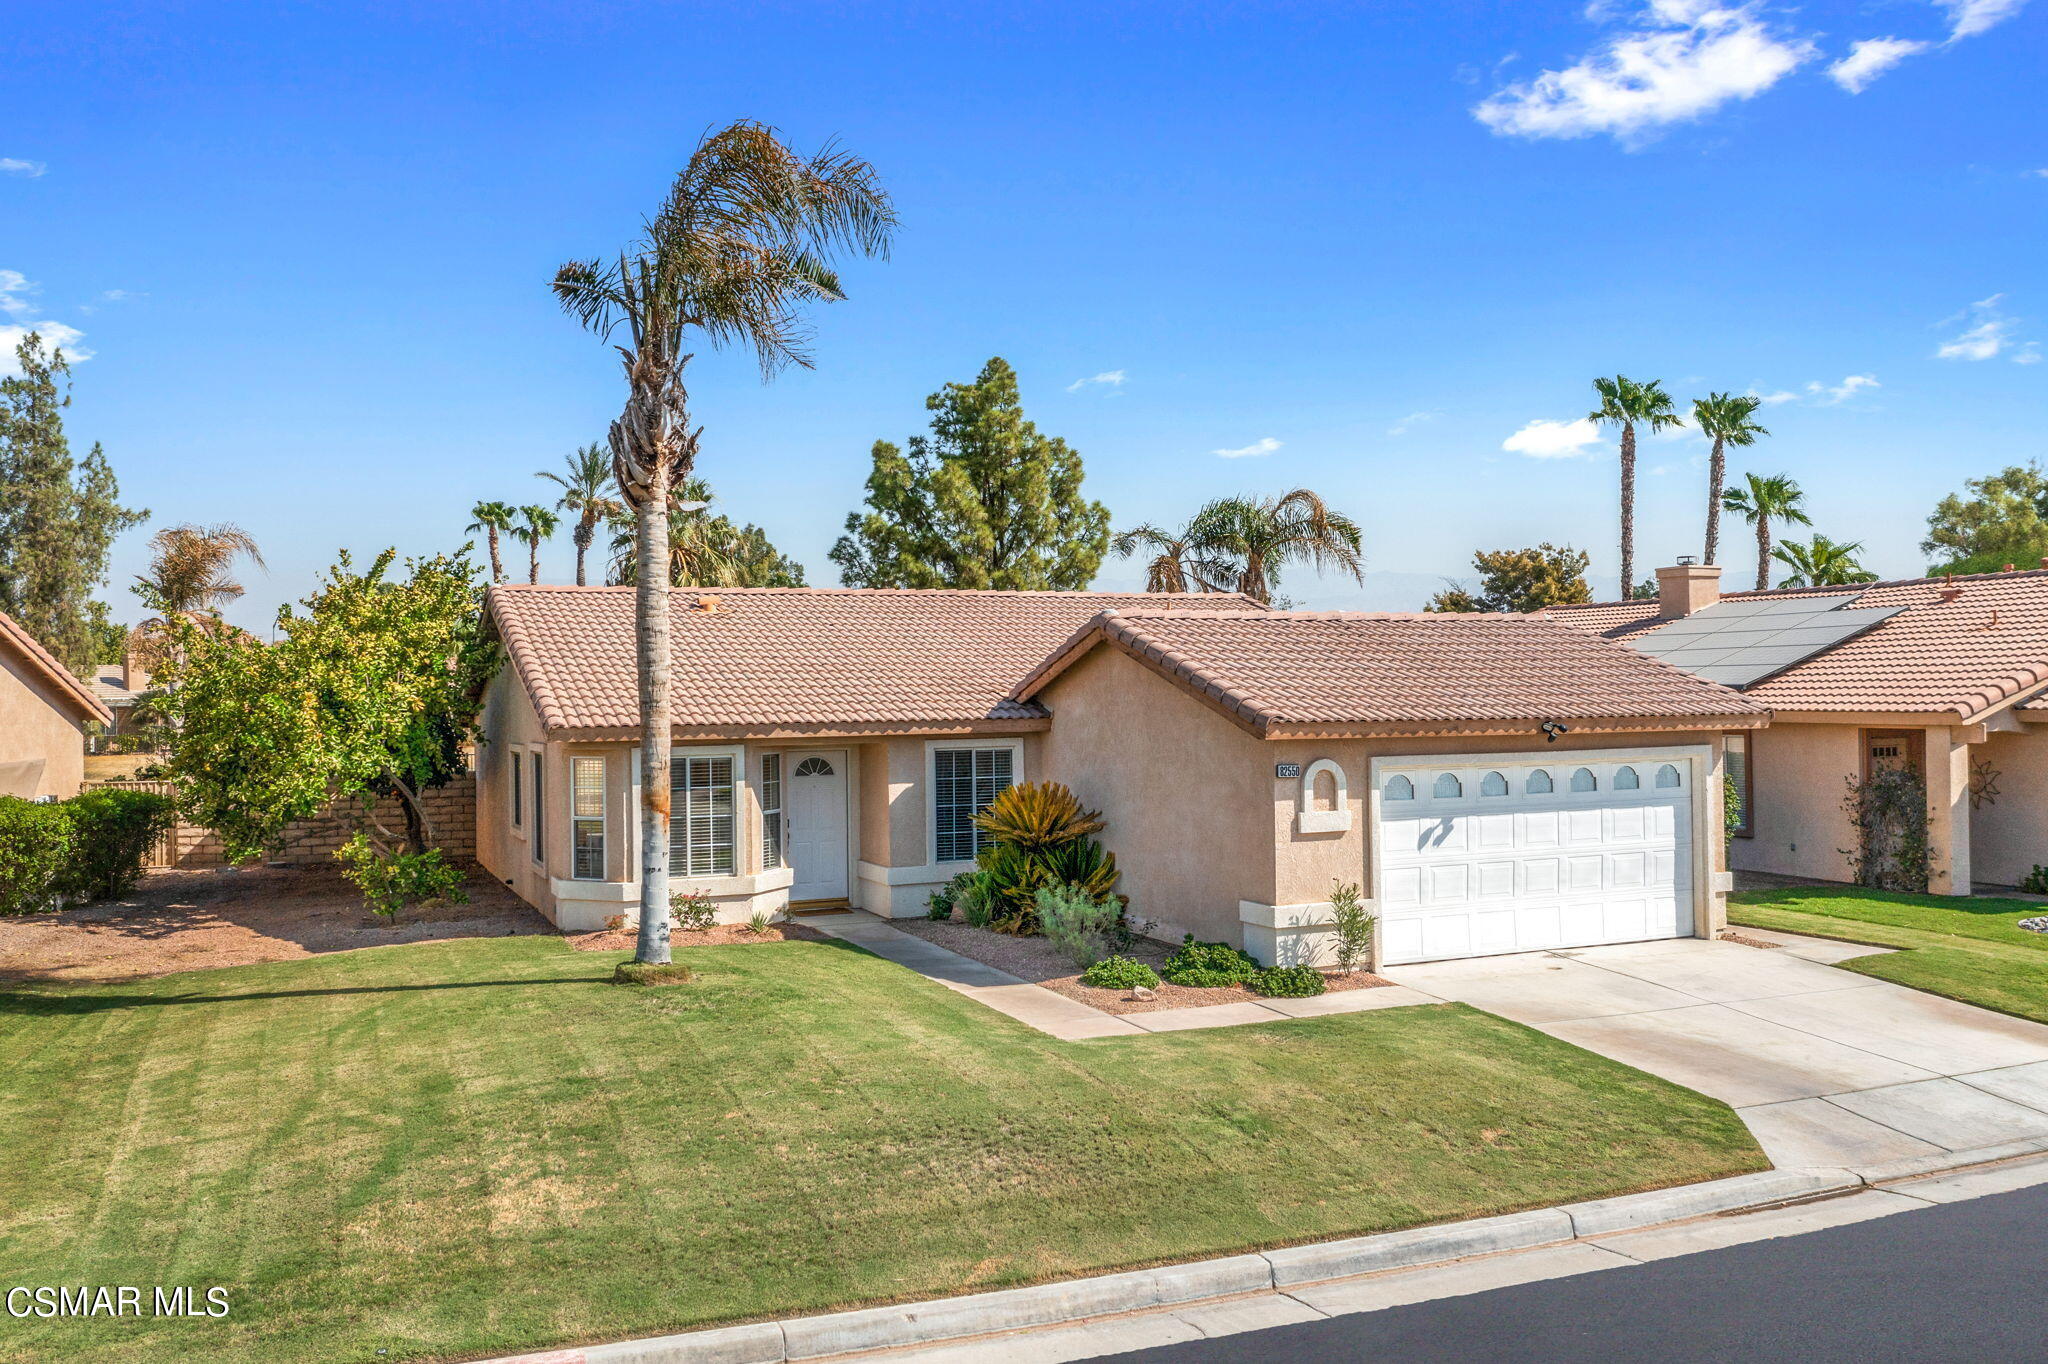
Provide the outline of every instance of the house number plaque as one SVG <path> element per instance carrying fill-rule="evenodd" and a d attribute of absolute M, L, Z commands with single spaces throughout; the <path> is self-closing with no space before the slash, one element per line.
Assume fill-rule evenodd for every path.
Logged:
<path fill-rule="evenodd" d="M 1297 779 L 1301 776 L 1302 768 L 1299 763 L 1278 763 L 1275 770 L 1277 779 Z"/>

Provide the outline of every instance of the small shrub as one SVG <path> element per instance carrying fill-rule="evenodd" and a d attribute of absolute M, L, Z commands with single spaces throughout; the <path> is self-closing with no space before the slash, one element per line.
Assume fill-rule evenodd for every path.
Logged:
<path fill-rule="evenodd" d="M 773 920 L 772 915 L 766 911 L 757 909 L 750 916 L 744 926 L 744 930 L 750 934 L 759 935 L 767 933 L 772 926 Z"/>
<path fill-rule="evenodd" d="M 342 875 L 359 889 L 372 911 L 391 921 L 404 909 L 422 905 L 467 903 L 468 897 L 460 888 L 466 876 L 460 867 L 447 863 L 440 848 L 418 853 L 383 854 L 360 829 L 335 855 L 343 865 Z"/>
<path fill-rule="evenodd" d="M 621 913 L 609 916 L 604 920 L 604 928 L 609 931 L 623 931 L 628 925 L 627 915 Z"/>
<path fill-rule="evenodd" d="M 1326 983 L 1320 972 L 1309 966 L 1296 966 L 1267 968 L 1254 974 L 1246 983 L 1253 993 L 1269 997 L 1307 997 L 1325 993 Z"/>
<path fill-rule="evenodd" d="M 1036 897 L 1041 887 L 1076 884 L 1098 901 L 1114 893 L 1118 875 L 1115 858 L 1090 836 L 1104 828 L 1099 812 L 1085 809 L 1069 789 L 1057 783 L 1024 783 L 1004 789 L 974 821 L 989 837 L 977 860 L 988 911 L 987 926 L 999 932 L 1028 936 L 1039 932 Z"/>
<path fill-rule="evenodd" d="M 1035 905 L 1041 933 L 1077 966 L 1086 967 L 1110 955 L 1115 946 L 1117 926 L 1124 908 L 1117 897 L 1097 898 L 1082 887 L 1073 885 L 1042 886 L 1035 893 Z"/>
<path fill-rule="evenodd" d="M 0 915 L 16 915 L 37 912 L 56 907 L 59 880 L 76 851 L 76 834 L 73 818 L 64 805 L 32 802 L 15 797 L 0 797 Z"/>
<path fill-rule="evenodd" d="M 1368 959 L 1377 918 L 1363 908 L 1361 885 L 1340 883 L 1336 885 L 1331 898 L 1334 929 L 1336 936 L 1335 954 L 1337 965 L 1346 975 L 1353 972 Z"/>
<path fill-rule="evenodd" d="M 1188 933 L 1179 948 L 1170 956 L 1161 973 L 1167 982 L 1201 988 L 1215 988 L 1243 983 L 1262 969 L 1256 961 L 1240 950 L 1220 942 L 1198 942 Z"/>
<path fill-rule="evenodd" d="M 960 887 L 954 894 L 963 921 L 972 927 L 985 928 L 990 926 L 995 906 L 995 897 L 985 873 L 976 872 L 964 874 L 954 883 Z"/>
<path fill-rule="evenodd" d="M 176 817 L 173 799 L 162 793 L 117 788 L 88 790 L 61 804 L 70 816 L 75 836 L 75 854 L 57 881 L 57 894 L 71 901 L 94 901 L 126 894 L 142 876 L 144 861 L 153 845 L 170 829 Z"/>
<path fill-rule="evenodd" d="M 1148 964 L 1126 956 L 1109 956 L 1092 964 L 1081 974 L 1081 983 L 1096 988 L 1127 990 L 1142 987 L 1150 988 L 1159 985 L 1160 977 Z"/>
<path fill-rule="evenodd" d="M 687 931 L 706 931 L 716 924 L 716 906 L 709 896 L 700 892 L 687 893 L 674 891 L 670 898 L 671 914 L 679 927 Z"/>
<path fill-rule="evenodd" d="M 950 922 L 954 912 L 954 901 L 947 889 L 940 889 L 927 897 L 927 919 L 936 922 Z"/>
<path fill-rule="evenodd" d="M 2030 894 L 2048 895 L 2048 867 L 2036 864 L 2020 884 L 2019 889 Z"/>
<path fill-rule="evenodd" d="M 646 987 L 682 984 L 692 980 L 692 973 L 686 965 L 679 963 L 652 964 L 629 960 L 618 964 L 612 978 L 612 984 L 628 986 Z"/>

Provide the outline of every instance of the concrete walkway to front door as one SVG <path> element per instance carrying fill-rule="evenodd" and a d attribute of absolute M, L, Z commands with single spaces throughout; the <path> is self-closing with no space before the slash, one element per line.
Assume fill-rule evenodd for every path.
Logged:
<path fill-rule="evenodd" d="M 1827 963 L 1882 950 L 1743 930 L 1786 945 L 1773 949 L 1689 939 L 1387 968 L 1382 975 L 1430 995 L 1468 1003 L 1727 1102 L 1736 1108 L 1779 1167 L 1865 1167 L 1876 1163 L 2048 1138 L 2048 1028 L 1834 968 Z"/>

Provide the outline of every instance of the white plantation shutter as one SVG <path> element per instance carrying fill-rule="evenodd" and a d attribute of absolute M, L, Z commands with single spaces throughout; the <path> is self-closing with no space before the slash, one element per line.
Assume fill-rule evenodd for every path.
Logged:
<path fill-rule="evenodd" d="M 603 880 L 605 872 L 605 758 L 597 756 L 575 756 L 570 761 L 571 791 L 572 875 L 574 879 Z"/>
<path fill-rule="evenodd" d="M 671 770 L 672 806 L 670 873 L 689 876 L 723 876 L 735 874 L 736 860 L 733 761 L 729 756 L 681 758 Z"/>
<path fill-rule="evenodd" d="M 980 749 L 940 749 L 934 752 L 934 862 L 972 861 L 977 855 L 983 839 L 972 818 L 1014 782 L 1014 749 L 1004 747 Z"/>

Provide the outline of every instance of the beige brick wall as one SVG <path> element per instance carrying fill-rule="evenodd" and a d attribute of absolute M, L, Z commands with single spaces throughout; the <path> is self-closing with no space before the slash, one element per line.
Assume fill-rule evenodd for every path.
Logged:
<path fill-rule="evenodd" d="M 348 841 L 363 810 L 362 802 L 352 799 L 335 803 L 319 815 L 288 825 L 281 849 L 264 860 L 285 865 L 303 866 L 332 864 L 335 851 Z M 448 784 L 425 792 L 424 801 L 433 839 L 451 858 L 473 862 L 476 850 L 475 781 L 466 773 L 454 777 Z M 202 870 L 227 864 L 220 839 L 213 831 L 180 819 L 174 834 L 170 865 L 181 869 Z M 387 827 L 397 830 L 403 822 L 396 799 L 385 799 L 378 814 Z"/>

